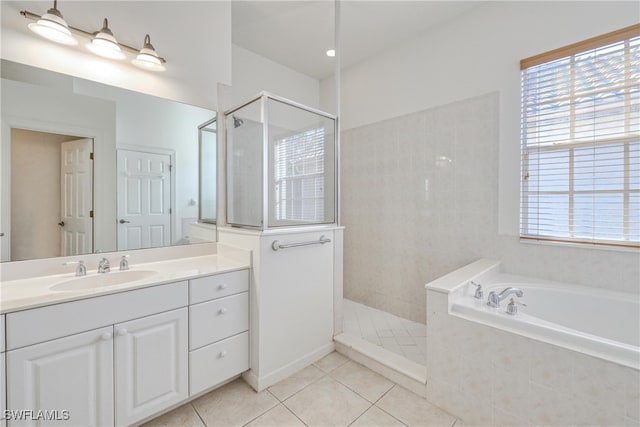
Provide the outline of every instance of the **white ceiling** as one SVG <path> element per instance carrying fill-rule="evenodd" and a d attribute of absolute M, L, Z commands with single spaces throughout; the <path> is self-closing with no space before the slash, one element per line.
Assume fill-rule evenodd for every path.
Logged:
<path fill-rule="evenodd" d="M 310 1 L 257 1 L 233 0 L 232 5 L 232 39 L 233 43 L 317 79 L 322 79 L 333 74 L 334 61 L 325 55 L 326 50 L 334 46 L 334 0 Z M 376 1 L 342 0 L 341 5 L 341 64 L 344 69 L 427 31 L 431 27 L 442 23 L 479 5 L 481 1 L 404 1 L 398 0 Z"/>

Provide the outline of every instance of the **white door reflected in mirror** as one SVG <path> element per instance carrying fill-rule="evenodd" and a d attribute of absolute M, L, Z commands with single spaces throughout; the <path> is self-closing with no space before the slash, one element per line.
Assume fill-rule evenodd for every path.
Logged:
<path fill-rule="evenodd" d="M 93 158 L 92 147 L 93 143 L 92 139 L 85 138 L 61 143 L 60 169 L 61 219 L 60 225 L 61 239 L 61 256 L 69 256 L 91 253 L 93 246 L 92 168 Z"/>

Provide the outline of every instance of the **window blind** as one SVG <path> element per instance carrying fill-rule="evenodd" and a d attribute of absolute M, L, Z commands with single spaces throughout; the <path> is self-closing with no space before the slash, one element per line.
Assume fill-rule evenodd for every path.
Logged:
<path fill-rule="evenodd" d="M 521 239 L 545 240 L 638 247 L 640 240 L 640 24 L 622 30 L 564 48 L 524 60 L 521 64 L 521 231 Z"/>
<path fill-rule="evenodd" d="M 275 220 L 280 221 L 290 221 L 316 223 L 325 222 L 325 194 L 324 190 L 325 182 L 325 128 L 316 128 L 277 141 L 274 148 L 275 182 Z"/>

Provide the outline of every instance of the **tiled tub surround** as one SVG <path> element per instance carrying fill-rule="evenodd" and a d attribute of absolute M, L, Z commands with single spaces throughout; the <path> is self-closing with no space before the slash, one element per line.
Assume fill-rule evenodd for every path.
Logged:
<path fill-rule="evenodd" d="M 342 222 L 345 227 L 344 246 L 344 297 L 418 322 L 425 323 L 424 284 L 482 257 L 502 260 L 503 271 L 546 279 L 639 294 L 640 261 L 638 253 L 561 245 L 519 243 L 518 230 L 499 230 L 498 188 L 517 186 L 517 182 L 504 182 L 499 177 L 500 159 L 509 156 L 515 164 L 519 164 L 519 140 L 500 144 L 498 126 L 500 116 L 499 93 L 493 93 L 343 131 L 341 142 L 341 202 Z M 512 213 L 517 217 L 518 201 L 514 199 Z M 508 154 L 504 147 L 512 147 Z"/>
<path fill-rule="evenodd" d="M 640 424 L 640 375 L 637 357 L 635 368 L 586 354 L 566 347 L 574 344 L 568 340 L 566 345 L 561 339 L 543 337 L 538 333 L 522 331 L 517 328 L 459 317 L 452 310 L 456 297 L 455 290 L 468 292 L 469 280 L 490 282 L 499 270 L 497 264 L 488 260 L 481 260 L 453 272 L 427 285 L 427 396 L 428 400 L 461 418 L 469 424 L 518 425 L 600 425 L 620 426 Z"/>
<path fill-rule="evenodd" d="M 476 259 L 481 248 L 497 234 L 498 226 L 496 213 L 498 182 L 498 94 L 494 93 L 345 131 L 341 136 L 341 203 L 342 221 L 345 228 L 344 263 L 344 297 L 419 323 L 425 323 L 424 284 Z"/>

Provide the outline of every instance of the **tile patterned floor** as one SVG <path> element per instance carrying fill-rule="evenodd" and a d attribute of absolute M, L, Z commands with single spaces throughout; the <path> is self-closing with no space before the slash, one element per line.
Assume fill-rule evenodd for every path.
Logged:
<path fill-rule="evenodd" d="M 438 408 L 419 396 L 397 385 L 374 372 L 334 352 L 319 361 L 257 394 L 240 378 L 199 398 L 147 423 L 142 427 L 162 427 L 263 426 L 279 427 L 294 426 L 436 426 L 451 427 L 460 422 L 454 417 Z"/>
<path fill-rule="evenodd" d="M 398 317 L 394 315 L 344 298 L 343 307 L 344 320 L 343 327 L 344 332 L 357 336 L 420 364 L 426 364 L 426 325 Z"/>

